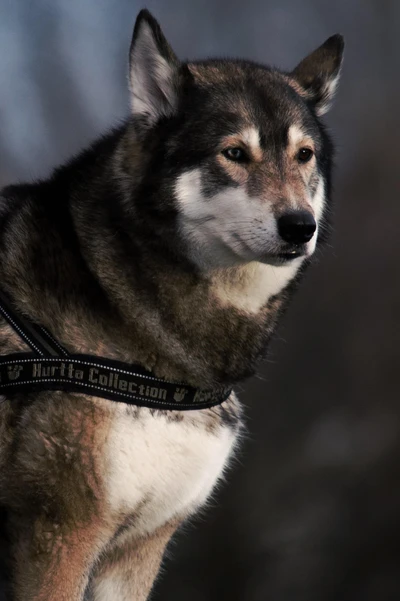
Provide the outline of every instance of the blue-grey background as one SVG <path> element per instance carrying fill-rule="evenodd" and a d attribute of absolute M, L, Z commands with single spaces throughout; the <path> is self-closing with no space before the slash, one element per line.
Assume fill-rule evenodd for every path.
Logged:
<path fill-rule="evenodd" d="M 400 293 L 399 269 L 400 247 L 399 107 L 400 103 L 400 2 L 393 0 L 148 0 L 146 5 L 160 21 L 167 36 L 180 58 L 199 58 L 215 55 L 245 57 L 289 69 L 330 35 L 340 31 L 347 40 L 342 81 L 333 110 L 325 117 L 338 146 L 335 186 L 335 235 L 307 276 L 282 325 L 272 347 L 270 361 L 260 369 L 260 377 L 245 384 L 241 397 L 247 406 L 248 432 L 237 460 L 206 511 L 177 536 L 168 553 L 165 571 L 154 592 L 154 600 L 195 601 L 396 601 L 400 598 L 400 413 L 399 403 Z M 42 176 L 128 114 L 128 97 L 126 85 L 127 54 L 135 16 L 143 5 L 133 0 L 0 0 L 0 184 Z"/>

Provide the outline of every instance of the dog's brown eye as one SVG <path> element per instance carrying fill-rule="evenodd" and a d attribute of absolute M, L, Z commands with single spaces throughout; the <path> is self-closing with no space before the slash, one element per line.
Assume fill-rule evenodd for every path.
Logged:
<path fill-rule="evenodd" d="M 297 156 L 298 161 L 305 163 L 309 161 L 312 157 L 314 153 L 313 152 L 310 148 L 301 148 L 298 153 Z"/>
<path fill-rule="evenodd" d="M 228 148 L 222 151 L 223 155 L 230 160 L 238 162 L 243 162 L 247 160 L 247 156 L 245 152 L 242 148 L 238 147 L 231 147 L 233 148 Z"/>

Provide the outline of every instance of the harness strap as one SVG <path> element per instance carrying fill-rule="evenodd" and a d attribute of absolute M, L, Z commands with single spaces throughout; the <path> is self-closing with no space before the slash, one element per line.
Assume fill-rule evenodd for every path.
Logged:
<path fill-rule="evenodd" d="M 4 293 L 0 289 L 0 313 L 6 320 L 9 324 L 31 348 L 33 352 L 40 356 L 57 356 L 59 355 L 68 356 L 68 352 L 63 348 L 43 326 L 39 325 L 17 313 L 11 307 L 11 302 L 6 297 Z"/>
<path fill-rule="evenodd" d="M 139 365 L 133 365 L 97 356 L 68 353 L 45 328 L 15 313 L 10 307 L 11 303 L 7 302 L 4 293 L 0 292 L 0 313 L 11 326 L 32 349 L 33 353 L 16 353 L 0 357 L 0 395 L 45 390 L 54 390 L 83 393 L 133 405 L 166 410 L 195 410 L 212 407 L 224 402 L 232 392 L 231 388 L 221 387 L 211 390 L 197 389 L 180 382 L 171 382 L 156 377 Z"/>

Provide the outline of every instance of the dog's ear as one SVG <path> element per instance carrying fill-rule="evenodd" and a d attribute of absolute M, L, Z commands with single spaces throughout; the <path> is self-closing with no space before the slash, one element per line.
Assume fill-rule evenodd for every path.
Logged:
<path fill-rule="evenodd" d="M 344 41 L 341 35 L 337 34 L 325 40 L 326 42 L 305 58 L 300 63 L 291 74 L 294 79 L 305 89 L 314 105 L 317 115 L 323 115 L 329 108 L 337 86 L 339 79 L 343 55 Z"/>
<path fill-rule="evenodd" d="M 180 63 L 165 38 L 158 23 L 147 10 L 142 10 L 138 15 L 135 25 L 130 49 L 129 78 L 132 111 L 135 116 L 139 116 L 146 124 L 151 126 L 163 117 L 168 117 L 174 114 L 177 105 L 180 81 Z"/>

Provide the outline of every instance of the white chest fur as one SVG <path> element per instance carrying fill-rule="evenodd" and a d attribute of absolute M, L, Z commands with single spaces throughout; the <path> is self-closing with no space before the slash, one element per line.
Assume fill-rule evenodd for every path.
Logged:
<path fill-rule="evenodd" d="M 213 278 L 213 292 L 224 306 L 231 306 L 248 313 L 257 314 L 267 303 L 270 298 L 283 290 L 295 276 L 304 259 L 302 257 L 292 261 L 290 264 L 277 267 L 254 261 L 243 266 L 219 271 Z"/>
<path fill-rule="evenodd" d="M 134 527 L 138 534 L 150 533 L 160 526 L 176 517 L 182 517 L 190 514 L 206 500 L 217 480 L 221 476 L 235 440 L 235 433 L 228 427 L 220 425 L 208 430 L 203 422 L 201 412 L 190 412 L 191 416 L 180 421 L 171 421 L 165 415 L 153 414 L 147 409 L 141 409 L 138 419 L 128 415 L 123 408 L 114 418 L 107 444 L 107 459 L 108 467 L 106 480 L 107 496 L 111 511 L 122 515 L 138 511 L 138 518 Z"/>

